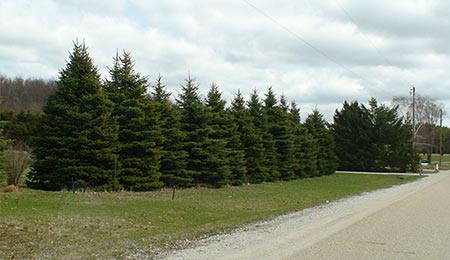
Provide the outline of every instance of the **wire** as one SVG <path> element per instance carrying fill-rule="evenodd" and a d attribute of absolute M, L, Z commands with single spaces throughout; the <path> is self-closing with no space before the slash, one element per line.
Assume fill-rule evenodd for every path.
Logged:
<path fill-rule="evenodd" d="M 380 48 L 377 47 L 370 38 L 359 29 L 360 28 L 357 23 L 356 21 L 344 7 L 340 4 L 339 0 L 335 0 L 336 5 L 338 6 L 347 17 L 351 23 L 355 26 L 357 30 L 359 30 L 361 34 L 377 52 L 380 57 L 384 60 L 384 62 L 393 67 L 399 67 L 395 65 L 394 65 L 388 57 L 381 52 Z M 411 83 L 402 79 L 401 81 L 406 85 L 410 86 L 412 84 Z"/>
<path fill-rule="evenodd" d="M 241 0 L 243 1 L 248 5 L 254 9 L 269 20 L 287 32 L 318 53 L 328 60 L 344 69 L 345 70 L 349 72 L 358 78 L 362 79 L 367 82 L 370 83 L 372 82 L 355 72 L 346 66 L 330 56 L 306 40 L 297 33 L 294 32 L 287 27 L 265 12 L 253 4 L 246 0 Z"/>
<path fill-rule="evenodd" d="M 363 36 L 369 43 L 377 52 L 379 56 L 381 56 L 384 61 L 390 65 L 394 67 L 395 67 L 385 55 L 384 56 L 380 50 L 366 34 L 362 33 L 359 29 L 360 28 L 356 22 L 346 9 L 342 6 L 338 0 L 335 0 L 336 5 L 338 6 L 347 17 L 354 26 L 360 31 Z"/>

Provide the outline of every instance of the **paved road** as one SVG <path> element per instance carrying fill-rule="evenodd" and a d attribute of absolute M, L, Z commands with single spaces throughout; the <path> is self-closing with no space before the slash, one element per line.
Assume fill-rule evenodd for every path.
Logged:
<path fill-rule="evenodd" d="M 308 259 L 409 259 L 450 259 L 450 172 L 436 173 L 415 182 L 346 199 L 280 217 L 273 220 L 246 227 L 235 232 L 206 239 L 197 247 L 171 253 L 164 259 L 193 259 L 198 260 L 205 259 Z"/>
<path fill-rule="evenodd" d="M 406 259 L 450 259 L 450 175 L 447 171 L 441 175 L 438 181 L 366 217 L 344 229 L 309 247 L 294 254 L 286 259 Z"/>

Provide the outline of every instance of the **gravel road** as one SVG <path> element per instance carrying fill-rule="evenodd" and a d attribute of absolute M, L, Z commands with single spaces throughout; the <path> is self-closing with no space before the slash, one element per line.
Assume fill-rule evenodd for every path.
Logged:
<path fill-rule="evenodd" d="M 193 259 L 197 260 L 208 259 L 450 259 L 450 172 L 443 172 L 426 177 L 415 182 L 371 192 L 278 217 L 272 220 L 243 227 L 229 234 L 215 236 L 199 241 L 197 247 L 168 253 L 163 259 Z"/>

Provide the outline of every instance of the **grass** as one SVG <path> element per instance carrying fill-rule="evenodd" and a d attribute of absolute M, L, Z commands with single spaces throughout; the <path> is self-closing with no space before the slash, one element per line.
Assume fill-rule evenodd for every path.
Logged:
<path fill-rule="evenodd" d="M 440 170 L 450 170 L 450 154 L 445 154 L 443 155 L 442 156 L 442 165 L 439 166 Z M 432 154 L 431 159 L 431 163 L 428 165 L 423 168 L 429 170 L 434 170 L 434 163 L 439 163 L 439 154 Z M 424 160 L 428 158 L 427 157 L 426 155 L 422 155 L 421 158 L 422 159 Z"/>
<path fill-rule="evenodd" d="M 285 213 L 303 209 L 366 191 L 382 188 L 414 180 L 418 177 L 339 174 L 335 174 L 318 178 L 216 189 L 195 189 L 177 190 L 175 201 L 171 200 L 172 190 L 141 193 L 118 193 L 76 194 L 65 192 L 45 192 L 22 189 L 19 193 L 0 193 L 0 259 L 136 259 L 153 256 L 162 249 L 172 249 L 183 245 L 183 241 L 192 240 L 226 231 L 244 224 L 266 219 Z"/>

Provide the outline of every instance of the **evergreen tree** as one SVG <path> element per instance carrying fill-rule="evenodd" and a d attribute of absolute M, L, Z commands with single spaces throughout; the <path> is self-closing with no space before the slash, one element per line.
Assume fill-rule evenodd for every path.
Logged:
<path fill-rule="evenodd" d="M 334 118 L 333 130 L 336 146 L 336 153 L 339 158 L 339 169 L 344 170 L 367 171 L 396 171 L 415 170 L 416 165 L 417 155 L 412 147 L 412 133 L 410 127 L 404 124 L 398 115 L 397 108 L 388 108 L 383 105 L 379 106 L 374 98 L 369 103 L 369 108 L 354 102 L 349 105 L 346 101 L 341 111 L 336 111 Z"/>
<path fill-rule="evenodd" d="M 160 169 L 162 176 L 161 178 L 166 186 L 180 186 L 185 187 L 191 185 L 193 182 L 193 178 L 186 169 L 187 169 L 187 160 L 188 156 L 187 152 L 183 150 L 183 142 L 186 138 L 185 133 L 181 131 L 181 118 L 180 110 L 170 100 L 170 95 L 166 90 L 166 86 L 162 84 L 162 77 L 159 76 L 153 88 L 152 98 L 155 104 L 155 108 L 160 117 L 160 123 L 162 134 L 162 138 L 159 139 L 158 145 L 162 150 Z"/>
<path fill-rule="evenodd" d="M 188 154 L 187 167 L 188 175 L 192 178 L 194 182 L 188 185 L 203 184 L 213 184 L 212 176 L 210 176 L 209 170 L 205 168 L 205 164 L 209 159 L 209 155 L 207 149 L 206 150 L 209 141 L 208 136 L 210 130 L 207 126 L 208 114 L 206 106 L 203 103 L 198 92 L 198 87 L 193 79 L 189 77 L 182 86 L 182 90 L 177 100 L 177 104 L 181 109 L 181 129 L 186 138 L 183 142 L 183 149 Z"/>
<path fill-rule="evenodd" d="M 245 144 L 247 167 L 247 173 L 249 182 L 256 183 L 267 181 L 271 178 L 270 168 L 268 166 L 270 162 L 267 161 L 266 153 L 264 145 L 266 143 L 264 139 L 266 135 L 262 109 L 262 105 L 255 89 L 251 94 L 248 102 L 247 103 L 250 120 L 249 125 L 251 127 L 245 137 Z"/>
<path fill-rule="evenodd" d="M 372 131 L 372 144 L 371 148 L 372 152 L 373 168 L 374 171 L 399 171 L 403 172 L 407 170 L 414 170 L 415 163 L 418 159 L 415 154 L 412 143 L 412 130 L 406 125 L 405 125 L 398 114 L 397 107 L 389 108 L 384 105 L 379 105 L 373 97 L 369 102 L 370 117 L 372 121 L 373 130 Z"/>
<path fill-rule="evenodd" d="M 295 174 L 294 169 L 296 164 L 294 156 L 294 130 L 291 126 L 289 111 L 289 106 L 284 96 L 280 97 L 280 104 L 275 109 L 275 117 L 272 121 L 272 124 L 270 130 L 274 140 L 275 140 L 275 144 L 277 153 L 278 168 L 280 172 L 281 179 L 286 180 L 295 179 Z"/>
<path fill-rule="evenodd" d="M 229 159 L 229 163 L 231 170 L 231 177 L 232 185 L 241 185 L 247 181 L 247 170 L 245 152 L 245 142 L 250 130 L 250 122 L 248 112 L 245 107 L 245 102 L 239 90 L 232 102 L 230 107 L 227 111 L 227 121 L 225 127 L 227 130 L 228 145 L 227 146 L 230 150 Z"/>
<path fill-rule="evenodd" d="M 5 134 L 7 138 L 13 141 L 14 145 L 18 145 L 20 146 L 24 145 L 28 147 L 32 147 L 32 141 L 35 136 L 37 130 L 36 128 L 38 124 L 40 118 L 40 114 L 36 113 L 24 112 L 20 112 L 16 115 L 12 117 L 10 121 L 5 128 Z"/>
<path fill-rule="evenodd" d="M 265 95 L 264 104 L 262 108 L 262 123 L 260 126 L 263 132 L 263 144 L 265 151 L 265 157 L 266 166 L 269 170 L 269 181 L 275 181 L 280 179 L 281 175 L 279 167 L 279 156 L 276 145 L 275 135 L 281 134 L 278 125 L 278 119 L 279 121 L 277 110 L 277 100 L 275 94 L 270 87 Z M 289 171 L 283 174 L 289 175 Z"/>
<path fill-rule="evenodd" d="M 372 139 L 371 134 L 372 128 L 369 113 L 364 106 L 359 106 L 358 102 L 355 101 L 350 103 L 344 102 L 343 107 L 339 112 L 337 109 L 334 116 L 333 131 L 336 147 L 336 153 L 339 157 L 339 170 L 363 171 L 372 169 L 372 150 L 370 146 L 372 146 Z"/>
<path fill-rule="evenodd" d="M 335 154 L 335 146 L 333 136 L 329 129 L 328 129 L 326 121 L 323 118 L 323 116 L 316 108 L 311 115 L 310 113 L 305 121 L 305 125 L 308 130 L 317 141 L 318 152 L 317 165 L 317 170 L 319 175 L 330 174 L 334 173 L 337 169 L 337 158 Z"/>
<path fill-rule="evenodd" d="M 7 149 L 9 145 L 10 141 L 7 140 L 3 134 L 3 132 L 4 126 L 6 122 L 2 119 L 4 118 L 0 118 L 0 184 L 5 182 L 6 176 L 6 175 L 4 171 L 5 162 L 4 159 L 4 155 L 3 151 Z M 0 103 L 2 102 L 2 98 L 0 95 Z"/>
<path fill-rule="evenodd" d="M 213 83 L 208 93 L 205 101 L 208 112 L 208 118 L 206 122 L 206 126 L 208 130 L 207 143 L 205 147 L 208 153 L 208 160 L 204 162 L 204 166 L 208 173 L 209 180 L 206 182 L 215 186 L 220 186 L 231 183 L 231 170 L 230 166 L 231 158 L 231 150 L 228 144 L 228 137 L 227 133 L 229 129 L 226 128 L 230 126 L 225 113 L 225 106 L 226 102 L 222 99 L 217 85 Z"/>
<path fill-rule="evenodd" d="M 86 46 L 75 42 L 73 51 L 70 56 L 67 66 L 61 70 L 55 94 L 50 96 L 44 108 L 44 113 L 39 125 L 34 153 L 35 157 L 35 163 L 28 183 L 30 187 L 49 190 L 56 190 L 78 188 L 109 189 L 113 187 L 117 133 L 117 123 L 111 115 L 113 106 L 101 89 L 100 76 L 89 55 Z"/>
<path fill-rule="evenodd" d="M 319 150 L 318 152 L 317 141 L 309 132 L 305 125 L 300 123 L 300 111 L 297 106 L 294 102 L 292 102 L 290 108 L 289 112 L 291 124 L 291 128 L 293 132 L 293 154 L 295 161 L 293 168 L 294 168 L 294 172 L 297 178 L 313 177 L 317 175 L 317 161 Z"/>
<path fill-rule="evenodd" d="M 127 190 L 142 191 L 152 190 L 162 186 L 160 179 L 161 175 L 159 171 L 160 150 L 157 146 L 158 138 L 160 138 L 159 117 L 155 110 L 154 105 L 146 94 L 148 82 L 146 78 L 142 76 L 134 70 L 134 64 L 130 53 L 124 52 L 120 58 L 117 54 L 114 60 L 114 65 L 110 72 L 111 79 L 106 81 L 104 88 L 109 97 L 115 104 L 113 116 L 117 118 L 119 126 L 119 155 L 118 159 L 120 167 L 118 178 L 121 185 Z"/>

